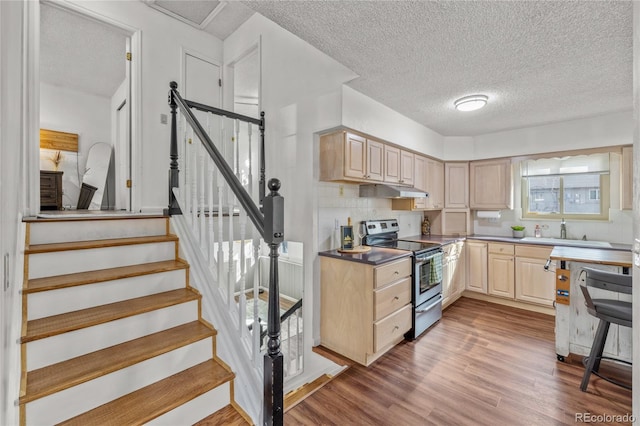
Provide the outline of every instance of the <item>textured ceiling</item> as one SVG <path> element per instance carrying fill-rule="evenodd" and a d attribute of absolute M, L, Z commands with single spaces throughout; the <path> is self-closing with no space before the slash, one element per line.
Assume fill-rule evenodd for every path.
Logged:
<path fill-rule="evenodd" d="M 204 30 L 223 40 L 249 18 L 256 11 L 350 68 L 360 76 L 347 85 L 444 135 L 468 136 L 579 118 L 632 109 L 632 4 L 628 1 L 262 1 L 237 2 L 144 0 L 168 8 L 200 24 Z M 109 97 L 124 78 L 124 36 L 102 25 L 42 4 L 41 73 L 43 81 Z M 464 113 L 454 111 L 453 100 L 475 92 L 489 95 L 489 105 L 480 111 Z"/>
<path fill-rule="evenodd" d="M 243 3 L 345 65 L 361 76 L 347 85 L 444 135 L 475 135 L 632 109 L 632 3 L 620 1 L 595 2 L 591 1 L 474 1 L 253 1 Z M 453 109 L 453 100 L 476 92 L 489 95 L 489 105 L 480 111 L 461 113 Z"/>
<path fill-rule="evenodd" d="M 40 77 L 42 82 L 104 97 L 111 97 L 125 78 L 125 71 L 126 36 L 112 27 L 42 3 L 40 10 L 41 17 L 40 56 Z"/>

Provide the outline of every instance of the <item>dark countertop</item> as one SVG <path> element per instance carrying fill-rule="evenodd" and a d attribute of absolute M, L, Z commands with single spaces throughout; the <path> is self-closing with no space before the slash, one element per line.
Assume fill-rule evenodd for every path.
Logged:
<path fill-rule="evenodd" d="M 555 246 L 550 256 L 551 260 L 558 260 L 582 262 L 587 263 L 611 265 L 626 267 L 632 267 L 632 256 L 631 252 L 625 252 L 608 249 L 590 248 L 569 247 Z"/>
<path fill-rule="evenodd" d="M 377 265 L 397 260 L 402 258 L 411 256 L 411 252 L 407 251 L 385 248 L 372 247 L 370 251 L 366 253 L 356 254 L 341 253 L 335 249 L 321 252 L 318 252 L 320 256 L 330 257 L 350 261 L 369 264 L 373 265 Z"/>
<path fill-rule="evenodd" d="M 564 246 L 560 243 L 551 243 L 542 241 L 540 242 L 532 240 L 527 241 L 523 241 L 519 238 L 508 237 L 504 236 L 475 235 L 465 237 L 469 239 L 493 241 L 517 244 L 536 245 L 540 245 L 560 247 L 582 248 L 604 250 L 630 251 L 632 246 L 628 244 L 610 243 L 611 247 L 602 247 L 586 246 L 582 247 L 573 244 L 579 244 L 579 241 L 571 240 L 575 242 L 570 246 Z"/>
<path fill-rule="evenodd" d="M 536 241 L 534 240 L 524 241 L 520 238 L 516 238 L 505 236 L 481 235 L 457 236 L 435 235 L 416 235 L 418 236 L 400 237 L 400 239 L 427 242 L 436 242 L 445 245 L 464 240 L 469 239 L 485 241 L 491 241 L 517 244 L 555 246 L 562 246 L 562 243 L 552 243 L 545 241 Z M 583 246 L 583 248 L 606 250 L 629 251 L 631 250 L 631 244 L 610 243 L 611 247 L 605 247 Z M 579 241 L 575 241 L 570 247 L 580 248 L 581 246 L 575 244 L 579 244 Z"/>

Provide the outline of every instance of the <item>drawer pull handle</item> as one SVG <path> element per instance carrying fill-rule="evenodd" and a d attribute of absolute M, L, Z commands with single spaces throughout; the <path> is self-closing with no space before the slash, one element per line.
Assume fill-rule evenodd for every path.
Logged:
<path fill-rule="evenodd" d="M 394 274 L 397 275 L 399 274 L 399 271 L 394 271 Z"/>
<path fill-rule="evenodd" d="M 394 331 L 400 328 L 399 327 L 399 326 L 396 325 L 393 330 Z"/>
<path fill-rule="evenodd" d="M 400 297 L 396 296 L 395 295 L 394 300 L 399 300 L 399 298 Z"/>

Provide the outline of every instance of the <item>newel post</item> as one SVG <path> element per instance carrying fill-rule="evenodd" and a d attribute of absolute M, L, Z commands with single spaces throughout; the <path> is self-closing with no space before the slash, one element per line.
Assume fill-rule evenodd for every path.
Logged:
<path fill-rule="evenodd" d="M 171 109 L 171 128 L 170 151 L 170 164 L 168 180 L 169 200 L 168 208 L 165 212 L 165 215 L 182 214 L 172 188 L 179 188 L 178 150 L 177 137 L 177 104 L 175 100 L 174 91 L 176 91 L 178 86 L 176 82 L 172 81 L 170 84 L 170 89 L 168 97 L 170 109 Z"/>
<path fill-rule="evenodd" d="M 270 192 L 264 199 L 264 238 L 270 249 L 270 264 L 268 306 L 268 324 L 267 329 L 268 333 L 267 352 L 264 357 L 264 402 L 263 409 L 264 425 L 283 425 L 283 355 L 280 350 L 280 326 L 278 262 L 278 248 L 284 237 L 284 199 L 278 192 L 281 185 L 279 179 L 270 179 L 268 185 Z"/>

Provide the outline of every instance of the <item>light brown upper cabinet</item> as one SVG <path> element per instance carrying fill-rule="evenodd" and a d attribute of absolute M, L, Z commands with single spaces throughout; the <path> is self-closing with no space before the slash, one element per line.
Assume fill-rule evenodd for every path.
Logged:
<path fill-rule="evenodd" d="M 621 169 L 621 208 L 624 210 L 631 210 L 633 207 L 633 148 L 629 146 L 622 148 Z"/>
<path fill-rule="evenodd" d="M 444 176 L 445 188 L 444 192 L 445 196 L 445 208 L 469 208 L 469 162 L 447 162 L 444 166 Z"/>
<path fill-rule="evenodd" d="M 511 209 L 513 205 L 513 181 L 512 174 L 511 159 L 495 159 L 497 160 L 474 161 L 470 163 L 470 209 Z"/>
<path fill-rule="evenodd" d="M 429 192 L 429 189 L 427 185 L 428 175 L 427 163 L 429 159 L 421 155 L 415 154 L 414 159 L 414 187 L 419 190 Z"/>
<path fill-rule="evenodd" d="M 427 201 L 427 209 L 442 209 L 444 206 L 444 164 L 439 161 L 431 159 L 427 159 L 427 190 L 429 194 Z"/>
<path fill-rule="evenodd" d="M 322 135 L 320 139 L 320 180 L 327 181 L 373 182 L 380 182 L 384 180 L 384 144 L 352 133 L 342 131 L 335 133 Z"/>
<path fill-rule="evenodd" d="M 414 154 L 391 145 L 384 145 L 384 181 L 393 184 L 405 185 L 409 186 L 414 185 Z"/>

